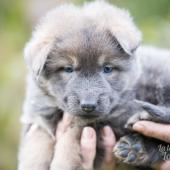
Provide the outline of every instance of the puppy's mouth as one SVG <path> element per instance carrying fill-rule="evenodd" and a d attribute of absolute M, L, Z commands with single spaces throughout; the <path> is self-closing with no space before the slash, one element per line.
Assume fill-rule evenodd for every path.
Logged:
<path fill-rule="evenodd" d="M 96 112 L 94 112 L 88 113 L 83 112 L 77 115 L 77 116 L 83 119 L 97 119 L 103 116 L 103 114 Z"/>
<path fill-rule="evenodd" d="M 92 115 L 84 114 L 80 114 L 82 115 L 77 115 L 80 117 L 86 119 L 94 119 L 100 117 L 97 115 Z"/>

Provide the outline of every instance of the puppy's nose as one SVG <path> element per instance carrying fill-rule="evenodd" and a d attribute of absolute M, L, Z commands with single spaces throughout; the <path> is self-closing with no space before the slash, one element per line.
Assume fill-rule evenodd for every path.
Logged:
<path fill-rule="evenodd" d="M 94 111 L 96 107 L 96 105 L 94 104 L 81 104 L 81 107 L 83 111 L 88 113 Z"/>

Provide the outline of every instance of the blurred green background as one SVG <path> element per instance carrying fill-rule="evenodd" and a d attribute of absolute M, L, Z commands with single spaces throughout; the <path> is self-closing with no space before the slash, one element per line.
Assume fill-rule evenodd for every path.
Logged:
<path fill-rule="evenodd" d="M 17 154 L 19 139 L 20 125 L 19 118 L 22 111 L 22 105 L 24 97 L 26 68 L 23 58 L 23 49 L 26 42 L 29 38 L 31 34 L 31 31 L 38 18 L 49 9 L 60 3 L 65 2 L 62 0 L 28 0 L 0 0 L 0 170 L 13 170 L 17 169 Z M 132 14 L 136 23 L 143 33 L 144 43 L 150 44 L 166 48 L 170 48 L 170 0 L 110 0 L 110 2 L 124 8 L 127 8 Z M 80 4 L 86 1 L 80 0 L 73 0 L 73 3 Z"/>

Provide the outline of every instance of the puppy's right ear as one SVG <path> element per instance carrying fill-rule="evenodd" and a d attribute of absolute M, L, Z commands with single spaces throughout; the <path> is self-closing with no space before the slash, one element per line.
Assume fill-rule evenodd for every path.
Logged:
<path fill-rule="evenodd" d="M 26 45 L 24 52 L 24 57 L 28 66 L 29 70 L 36 76 L 38 76 L 40 75 L 42 71 L 48 55 L 52 47 L 53 41 L 53 39 L 49 37 L 45 37 L 39 38 L 41 37 L 35 38 L 33 35 L 33 37 Z"/>

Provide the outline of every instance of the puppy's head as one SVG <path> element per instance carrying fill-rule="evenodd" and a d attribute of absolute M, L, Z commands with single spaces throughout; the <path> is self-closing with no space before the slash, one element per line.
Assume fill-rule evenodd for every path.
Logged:
<path fill-rule="evenodd" d="M 26 47 L 25 52 L 25 57 L 33 77 L 41 89 L 45 91 L 47 95 L 53 96 L 57 101 L 56 105 L 63 110 L 71 114 L 90 117 L 98 116 L 110 113 L 111 109 L 116 105 L 122 92 L 128 89 L 136 79 L 136 71 L 137 65 L 134 53 L 140 42 L 140 34 L 134 25 L 128 13 L 103 2 L 95 2 L 80 8 L 70 5 L 65 5 L 56 9 L 47 15 L 34 33 L 33 37 Z"/>

